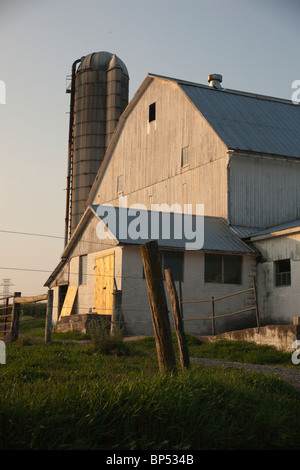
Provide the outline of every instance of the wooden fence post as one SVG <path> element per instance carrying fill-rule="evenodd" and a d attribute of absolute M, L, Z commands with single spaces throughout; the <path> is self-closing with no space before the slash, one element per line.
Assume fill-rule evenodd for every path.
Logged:
<path fill-rule="evenodd" d="M 116 288 L 113 292 L 113 307 L 111 319 L 111 323 L 110 334 L 114 336 L 114 332 L 118 329 L 120 329 L 120 319 L 121 315 L 120 315 L 122 290 L 116 290 Z"/>
<path fill-rule="evenodd" d="M 185 337 L 183 323 L 181 313 L 180 311 L 178 298 L 173 279 L 172 274 L 170 269 L 165 269 L 165 276 L 167 287 L 169 293 L 171 304 L 174 322 L 177 336 L 179 351 L 179 355 L 180 359 L 181 367 L 183 371 L 189 368 L 190 363 L 189 360 L 189 355 Z"/>
<path fill-rule="evenodd" d="M 12 316 L 11 335 L 11 341 L 17 341 L 18 339 L 19 328 L 20 308 L 20 303 L 14 301 L 16 297 L 21 297 L 21 293 L 19 292 L 15 292 L 14 294 L 13 307 Z"/>
<path fill-rule="evenodd" d="M 182 285 L 180 279 L 178 282 L 178 291 L 179 301 L 179 305 L 181 317 L 182 319 L 184 315 L 183 311 L 182 298 Z"/>
<path fill-rule="evenodd" d="M 45 331 L 45 343 L 47 343 L 51 342 L 52 322 L 53 302 L 53 290 L 49 289 L 48 291 L 47 306 L 46 318 Z"/>
<path fill-rule="evenodd" d="M 214 298 L 212 295 L 211 299 L 212 315 L 212 335 L 215 335 L 215 323 L 214 312 L 215 314 L 214 309 Z"/>
<path fill-rule="evenodd" d="M 253 283 L 253 288 L 255 304 L 255 310 L 256 316 L 257 328 L 259 328 L 259 318 L 257 302 L 257 297 L 256 284 L 254 275 L 252 279 Z"/>
<path fill-rule="evenodd" d="M 141 250 L 148 293 L 154 331 L 159 367 L 161 371 L 165 371 L 176 372 L 176 362 L 172 339 L 170 323 L 168 314 L 168 310 L 166 298 L 163 281 L 162 271 L 159 254 L 158 244 L 156 240 L 147 243 L 141 246 Z"/>

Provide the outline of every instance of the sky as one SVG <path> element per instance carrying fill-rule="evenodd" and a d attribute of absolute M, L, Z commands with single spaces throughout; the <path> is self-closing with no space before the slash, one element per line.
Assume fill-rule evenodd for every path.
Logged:
<path fill-rule="evenodd" d="M 45 293 L 44 283 L 58 263 L 64 247 L 64 231 L 70 94 L 66 94 L 66 78 L 71 72 L 72 63 L 77 59 L 93 52 L 106 51 L 117 54 L 127 66 L 130 78 L 130 100 L 149 72 L 205 84 L 210 73 L 223 74 L 223 87 L 288 99 L 292 99 L 292 82 L 300 79 L 299 53 L 300 49 L 300 0 L 288 0 L 178 0 L 0 0 L 0 83 L 5 84 L 5 95 L 0 95 L 0 284 L 6 279 L 10 279 L 10 292 L 19 292 L 27 296 Z"/>

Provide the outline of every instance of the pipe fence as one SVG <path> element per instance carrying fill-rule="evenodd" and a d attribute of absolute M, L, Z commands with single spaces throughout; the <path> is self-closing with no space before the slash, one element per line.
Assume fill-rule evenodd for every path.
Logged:
<path fill-rule="evenodd" d="M 213 296 L 207 299 L 195 300 L 191 300 L 183 301 L 181 294 L 179 298 L 181 312 L 183 311 L 182 304 L 211 303 L 211 316 L 190 318 L 183 318 L 183 321 L 211 320 L 212 324 L 212 335 L 215 335 L 215 320 L 218 318 L 222 318 L 240 314 L 249 311 L 254 310 L 255 312 L 257 326 L 259 329 L 259 318 L 257 302 L 257 298 L 255 277 L 252 277 L 252 288 L 247 289 L 216 298 Z M 254 301 L 254 305 L 248 308 L 224 314 L 216 315 L 215 312 L 215 303 L 222 300 L 227 298 L 237 296 L 248 292 L 253 292 Z M 182 289 L 179 287 L 180 293 Z"/>

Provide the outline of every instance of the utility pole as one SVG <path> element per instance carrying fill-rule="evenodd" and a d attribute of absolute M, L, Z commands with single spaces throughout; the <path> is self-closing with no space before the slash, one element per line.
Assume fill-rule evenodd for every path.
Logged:
<path fill-rule="evenodd" d="M 10 279 L 6 279 L 8 278 L 2 280 L 4 281 L 0 284 L 3 288 L 2 293 L 2 297 L 9 297 L 11 295 L 10 291 L 10 287 L 14 286 L 13 285 L 10 281 L 12 280 Z M 5 299 L 1 302 L 4 304 L 5 304 Z"/>

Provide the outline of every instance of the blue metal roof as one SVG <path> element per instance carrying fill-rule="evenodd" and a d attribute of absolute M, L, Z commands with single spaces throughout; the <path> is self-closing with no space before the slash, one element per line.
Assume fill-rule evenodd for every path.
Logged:
<path fill-rule="evenodd" d="M 300 220 L 298 219 L 293 221 L 292 221 L 282 224 L 274 226 L 264 229 L 258 229 L 250 234 L 244 236 L 241 238 L 245 238 L 249 239 L 253 237 L 256 237 L 282 231 L 291 229 L 295 229 L 299 228 L 299 232 L 300 230 Z"/>
<path fill-rule="evenodd" d="M 256 250 L 242 241 L 223 218 L 216 217 L 179 214 L 164 212 L 158 212 L 147 210 L 124 208 L 101 205 L 93 205 L 92 209 L 108 228 L 111 233 L 120 243 L 140 245 L 154 239 L 158 240 L 158 246 L 179 249 L 194 249 L 208 251 L 214 251 L 251 254 L 255 254 Z M 198 240 L 193 241 L 192 237 L 190 236 L 192 232 L 196 234 Z M 153 237 L 153 230 L 159 230 L 158 235 Z M 130 231 L 131 223 L 133 230 L 137 226 L 137 230 Z M 139 231 L 141 236 L 133 237 Z M 145 225 L 139 227 L 138 228 L 138 222 Z M 177 237 L 176 233 L 181 233 L 181 236 Z M 163 235 L 168 232 L 170 228 L 169 234 Z M 181 230 L 177 231 L 179 226 Z M 122 227 L 119 225 L 123 222 Z M 165 227 L 166 232 L 163 231 Z"/>
<path fill-rule="evenodd" d="M 232 90 L 221 89 L 221 90 L 206 86 L 177 81 L 178 84 L 213 128 L 229 149 L 263 153 L 300 158 L 300 106 L 286 100 L 239 92 Z"/>

